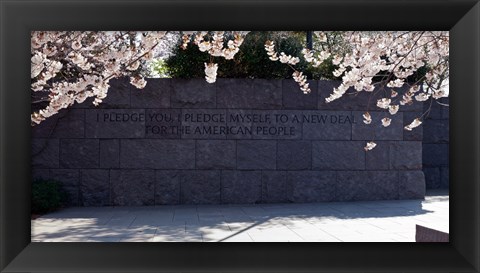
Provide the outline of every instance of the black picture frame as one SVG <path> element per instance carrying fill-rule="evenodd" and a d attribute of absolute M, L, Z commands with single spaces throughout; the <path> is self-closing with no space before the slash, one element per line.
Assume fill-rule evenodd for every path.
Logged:
<path fill-rule="evenodd" d="M 0 91 L 0 272 L 205 272 L 308 272 L 478 272 L 480 268 L 479 212 L 480 74 L 480 3 L 474 0 L 452 1 L 431 0 L 427 1 L 332 0 L 268 1 L 209 0 L 151 1 L 109 1 L 41 0 L 35 1 L 1 0 Z M 450 243 L 254 243 L 206 244 L 186 243 L 30 243 L 30 137 L 30 30 L 74 30 L 308 30 L 450 30 L 451 39 L 450 110 Z"/>

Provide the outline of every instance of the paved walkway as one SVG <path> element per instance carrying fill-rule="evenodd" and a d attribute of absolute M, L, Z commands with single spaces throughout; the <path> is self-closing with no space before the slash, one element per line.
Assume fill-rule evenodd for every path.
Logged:
<path fill-rule="evenodd" d="M 423 200 L 318 203 L 300 204 L 223 205 L 215 205 L 140 207 L 84 207 L 70 208 L 43 216 L 32 221 L 32 242 L 289 242 L 415 242 L 415 225 L 419 224 L 448 233 L 449 211 L 449 202 L 448 191 L 431 193 Z"/>

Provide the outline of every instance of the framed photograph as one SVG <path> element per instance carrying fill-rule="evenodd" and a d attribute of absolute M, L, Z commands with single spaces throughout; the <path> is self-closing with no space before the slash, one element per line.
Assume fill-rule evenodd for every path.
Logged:
<path fill-rule="evenodd" d="M 101 2 L 3 1 L 1 5 L 1 33 L 0 210 L 0 272 L 76 271 L 221 272 L 237 271 L 254 272 L 354 271 L 477 272 L 480 268 L 478 238 L 479 161 L 480 45 L 480 2 L 445 3 L 440 1 L 353 3 L 346 1 L 281 2 L 272 0 L 259 2 L 159 1 L 105 1 Z M 298 62 L 292 57 L 280 56 L 295 72 L 291 80 L 261 80 L 217 79 L 217 64 L 209 58 L 199 81 L 162 79 L 143 82 L 143 77 L 118 78 L 105 85 L 119 91 L 106 98 L 98 109 L 91 102 L 73 106 L 63 123 L 51 119 L 40 126 L 32 127 L 31 122 L 40 122 L 52 113 L 33 114 L 31 101 L 39 99 L 26 90 L 39 87 L 34 84 L 41 69 L 32 69 L 32 48 L 41 38 L 31 33 L 38 31 L 130 31 L 130 41 L 134 43 L 141 40 L 133 31 L 153 32 L 164 31 L 183 31 L 184 47 L 190 38 L 199 46 L 209 46 L 185 30 L 234 30 L 229 48 L 233 53 L 236 43 L 243 41 L 242 30 L 261 31 L 429 31 L 433 35 L 448 31 L 450 75 L 449 121 L 440 109 L 435 126 L 449 127 L 450 133 L 428 143 L 428 157 L 446 159 L 445 165 L 434 160 L 425 171 L 424 136 L 402 133 L 402 129 L 411 130 L 419 122 L 405 123 L 423 112 L 425 108 L 400 110 L 401 121 L 382 119 L 382 125 L 393 132 L 377 135 L 362 127 L 378 117 L 353 104 L 341 109 L 334 102 L 328 106 L 323 102 L 337 98 L 316 91 L 335 87 L 323 79 L 306 82 L 293 66 Z M 65 178 L 71 206 L 116 206 L 223 204 L 267 204 L 266 208 L 280 210 L 284 208 L 271 203 L 292 202 L 355 201 L 423 198 L 426 173 L 442 183 L 450 183 L 449 239 L 442 243 L 420 243 L 419 234 L 430 234 L 431 230 L 419 227 L 417 231 L 417 243 L 402 243 L 401 237 L 389 243 L 339 243 L 335 240 L 298 240 L 285 238 L 289 243 L 245 243 L 213 243 L 209 244 L 187 243 L 143 243 L 134 236 L 125 240 L 72 226 L 73 231 L 85 234 L 80 241 L 66 235 L 68 243 L 49 243 L 57 240 L 33 232 L 40 222 L 31 222 L 31 198 L 39 190 L 31 184 L 32 178 Z M 264 46 L 272 61 L 278 59 L 272 41 Z M 377 145 L 389 147 L 389 152 L 365 155 Z M 152 95 L 145 97 L 137 96 L 134 89 L 150 89 Z M 208 232 L 196 232 L 202 241 L 224 241 L 208 237 Z M 309 189 L 304 182 L 321 180 L 321 188 Z M 73 54 L 66 57 L 81 68 L 81 57 Z M 305 93 L 314 95 L 300 97 L 293 90 L 294 85 Z M 193 217 L 217 217 L 216 213 L 200 215 L 197 208 Z M 129 62 L 126 70 L 135 71 L 137 62 Z M 363 182 L 367 179 L 376 185 L 367 190 Z M 171 157 L 159 159 L 155 153 L 168 153 Z M 395 97 L 398 93 L 389 88 L 383 92 Z M 386 102 L 380 98 L 374 98 L 381 109 Z M 132 217 L 128 222 L 141 224 L 141 218 Z M 138 188 L 127 184 L 133 179 L 138 180 Z M 204 91 L 201 95 L 191 96 L 196 89 Z M 101 90 L 96 89 L 97 97 L 102 102 Z M 47 142 L 53 133 L 54 144 Z M 347 130 L 349 139 L 341 139 Z M 368 142 L 372 134 L 378 139 Z"/>

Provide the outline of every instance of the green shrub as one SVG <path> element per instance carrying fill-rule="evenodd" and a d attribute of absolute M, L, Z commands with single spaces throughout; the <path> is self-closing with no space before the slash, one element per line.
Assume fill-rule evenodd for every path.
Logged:
<path fill-rule="evenodd" d="M 303 49 L 305 37 L 300 34 L 293 33 L 292 35 L 281 37 L 275 32 L 254 31 L 249 33 L 240 47 L 240 51 L 235 56 L 233 60 L 225 60 L 224 58 L 216 57 L 212 60 L 220 65 L 217 73 L 218 78 L 260 78 L 267 79 L 292 78 L 293 71 L 288 65 L 278 62 L 274 62 L 269 59 L 264 47 L 265 41 L 272 40 L 276 43 L 276 51 L 295 56 L 302 56 L 301 51 Z M 173 78 L 202 78 L 205 76 L 204 71 L 204 63 L 210 61 L 210 56 L 205 52 L 201 52 L 196 45 L 190 43 L 186 50 L 180 49 L 180 41 L 178 41 L 172 56 L 166 60 L 166 64 L 169 76 Z M 309 64 L 301 57 L 301 62 L 294 66 L 301 71 L 305 71 Z"/>
<path fill-rule="evenodd" d="M 64 190 L 60 182 L 53 180 L 35 180 L 32 184 L 32 198 L 31 209 L 32 213 L 38 214 L 50 212 L 60 208 L 65 205 L 68 199 L 68 195 Z"/>

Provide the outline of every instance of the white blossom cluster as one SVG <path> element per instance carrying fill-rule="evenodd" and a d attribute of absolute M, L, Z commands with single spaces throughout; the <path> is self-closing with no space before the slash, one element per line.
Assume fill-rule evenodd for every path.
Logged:
<path fill-rule="evenodd" d="M 386 127 L 390 126 L 392 120 L 391 119 L 391 118 L 386 117 L 381 120 L 382 124 L 382 126 Z"/>
<path fill-rule="evenodd" d="M 429 71 L 424 78 L 413 84 L 408 92 L 402 96 L 401 105 L 410 104 L 415 93 L 419 91 L 422 83 L 424 92 L 414 97 L 418 101 L 424 101 L 431 96 L 436 99 L 447 96 L 448 92 L 447 87 L 443 82 L 448 76 L 449 37 L 448 32 L 407 31 L 403 32 L 346 32 L 343 36 L 351 49 L 348 54 L 341 55 L 335 54 L 332 63 L 338 67 L 334 72 L 334 76 L 342 77 L 342 83 L 339 87 L 334 89 L 332 94 L 326 99 L 327 103 L 339 98 L 352 86 L 356 91 L 373 91 L 375 84 L 371 82 L 373 77 L 379 75 L 384 77 L 378 85 L 393 88 L 402 88 L 406 83 L 406 79 L 414 74 L 419 68 L 426 67 Z"/>
<path fill-rule="evenodd" d="M 363 115 L 364 120 L 362 121 L 366 124 L 371 124 L 372 120 L 371 116 L 369 112 L 365 112 Z"/>
<path fill-rule="evenodd" d="M 213 35 L 206 31 L 191 31 L 189 32 L 184 32 L 182 39 L 182 49 L 186 49 L 193 35 L 193 41 L 198 47 L 201 52 L 207 52 L 212 57 L 222 57 L 228 60 L 233 59 L 235 55 L 239 52 L 239 48 L 243 42 L 245 37 L 248 33 L 248 31 L 232 31 L 233 39 L 228 40 L 225 48 L 224 42 L 224 38 L 227 33 L 223 31 L 213 31 Z M 218 65 L 211 60 L 207 65 L 205 62 L 205 78 L 208 83 L 214 83 L 216 80 Z"/>
<path fill-rule="evenodd" d="M 412 129 L 417 127 L 422 124 L 422 121 L 418 118 L 415 119 L 408 125 L 404 127 L 405 130 L 412 131 Z"/>
<path fill-rule="evenodd" d="M 323 62 L 329 58 L 330 58 L 331 54 L 326 51 L 322 51 L 318 54 L 315 56 L 314 56 L 312 51 L 308 49 L 303 49 L 302 52 L 306 61 L 313 64 L 312 65 L 313 67 L 317 67 L 321 65 Z"/>
<path fill-rule="evenodd" d="M 377 144 L 375 142 L 371 141 L 372 142 L 368 142 L 364 148 L 366 152 L 367 151 L 371 150 L 377 146 Z"/>
<path fill-rule="evenodd" d="M 205 67 L 206 81 L 209 83 L 213 83 L 216 81 L 218 66 L 218 64 L 214 63 L 204 63 Z"/>
<path fill-rule="evenodd" d="M 182 39 L 182 43 L 181 48 L 185 50 L 188 46 L 188 44 L 190 41 L 191 36 L 195 33 L 197 32 L 193 31 L 183 31 Z"/>
<path fill-rule="evenodd" d="M 279 60 L 282 64 L 283 63 L 293 66 L 300 62 L 300 59 L 297 57 L 293 57 L 295 56 L 288 55 L 283 52 L 280 53 L 280 57 L 278 54 L 275 50 L 275 44 L 273 41 L 267 40 L 264 45 L 265 49 L 266 50 L 270 60 L 275 61 Z"/>
<path fill-rule="evenodd" d="M 302 72 L 296 71 L 293 74 L 293 79 L 299 84 L 301 91 L 305 94 L 307 94 L 311 92 L 311 90 L 309 87 L 309 83 L 307 83 L 307 78 Z"/>
<path fill-rule="evenodd" d="M 389 105 L 388 110 L 391 115 L 395 115 L 398 111 L 399 109 L 399 105 Z"/>
<path fill-rule="evenodd" d="M 37 124 L 61 110 L 70 106 L 76 102 L 81 103 L 90 97 L 94 98 L 93 104 L 98 105 L 107 95 L 110 79 L 125 76 L 130 76 L 130 83 L 140 89 L 146 86 L 146 82 L 139 70 L 141 63 L 151 60 L 153 56 L 153 50 L 166 33 L 164 32 L 136 32 L 60 31 L 32 31 L 31 36 L 31 87 L 34 92 L 34 100 L 48 102 L 47 106 L 43 109 L 33 113 L 31 119 L 33 124 Z"/>
<path fill-rule="evenodd" d="M 300 60 L 298 57 L 294 57 L 290 55 L 287 55 L 283 52 L 281 52 L 279 57 L 279 61 L 282 63 L 293 65 L 297 65 L 296 64 L 301 61 Z"/>
<path fill-rule="evenodd" d="M 265 44 L 265 50 L 267 51 L 267 55 L 269 55 L 269 59 L 273 61 L 275 61 L 279 60 L 279 58 L 277 52 L 275 50 L 275 45 L 273 41 L 268 40 Z"/>
<path fill-rule="evenodd" d="M 391 99 L 387 98 L 384 98 L 377 100 L 377 107 L 384 109 L 388 109 L 390 107 Z"/>

